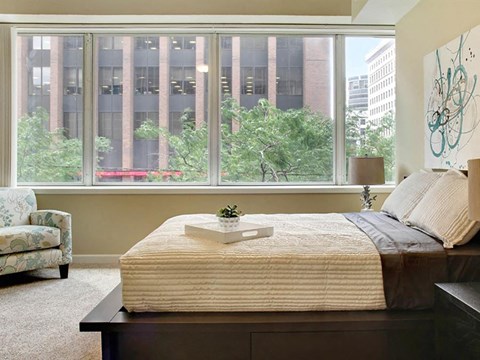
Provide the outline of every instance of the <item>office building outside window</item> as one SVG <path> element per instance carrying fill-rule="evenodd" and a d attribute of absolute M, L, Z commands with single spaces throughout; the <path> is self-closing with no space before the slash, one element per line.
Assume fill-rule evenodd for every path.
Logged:
<path fill-rule="evenodd" d="M 92 171 L 92 184 L 176 183 L 195 184 L 209 184 L 214 170 L 218 176 L 218 184 L 336 184 L 334 156 L 335 123 L 344 120 L 335 118 L 335 66 L 334 35 L 222 35 L 218 36 L 216 76 L 209 67 L 210 36 L 190 34 L 129 35 L 95 34 L 92 45 L 88 45 L 83 35 L 61 35 L 43 36 L 21 34 L 17 36 L 18 67 L 16 100 L 19 117 L 17 166 L 18 182 L 24 184 L 56 184 L 83 183 L 84 128 L 93 128 L 93 141 L 96 151 Z M 394 41 L 381 48 L 370 46 L 371 54 L 360 62 L 367 64 L 365 71 L 348 77 L 346 131 L 352 130 L 347 124 L 354 124 L 359 130 L 354 136 L 347 135 L 347 154 L 361 150 L 369 130 L 380 127 L 383 118 L 394 111 L 394 61 L 391 57 Z M 210 123 L 215 117 L 219 128 L 218 159 L 209 159 Z M 84 74 L 84 44 L 92 47 L 94 66 L 90 74 Z M 37 133 L 48 139 L 45 144 L 26 144 L 26 135 L 35 124 Z M 209 110 L 209 78 L 220 97 L 218 109 Z M 94 95 L 93 107 L 86 117 L 83 103 L 86 84 Z M 351 44 L 362 39 L 351 37 Z M 346 36 L 348 53 L 350 38 Z"/>

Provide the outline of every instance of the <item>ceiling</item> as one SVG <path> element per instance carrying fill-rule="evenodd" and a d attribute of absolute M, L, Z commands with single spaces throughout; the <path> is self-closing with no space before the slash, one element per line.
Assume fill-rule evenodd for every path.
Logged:
<path fill-rule="evenodd" d="M 352 0 L 351 10 L 352 12 L 352 23 L 357 24 L 370 24 L 393 25 L 399 22 L 403 16 L 419 3 L 420 0 Z"/>

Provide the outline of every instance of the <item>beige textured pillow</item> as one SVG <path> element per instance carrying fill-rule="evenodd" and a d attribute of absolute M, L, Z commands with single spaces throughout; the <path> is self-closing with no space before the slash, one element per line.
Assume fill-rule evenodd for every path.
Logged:
<path fill-rule="evenodd" d="M 459 171 L 455 170 L 448 170 L 432 187 L 418 204 L 407 219 L 407 224 L 418 228 L 443 241 L 445 248 L 451 248 L 455 245 L 459 245 L 467 243 L 476 233 L 480 228 L 480 223 L 468 219 L 468 185 L 467 177 Z"/>
<path fill-rule="evenodd" d="M 438 180 L 442 175 L 442 173 L 426 172 L 422 171 L 420 172 L 416 172 L 410 175 L 399 184 L 387 198 L 382 206 L 381 211 L 386 213 L 404 223 L 415 207 L 427 192 Z"/>

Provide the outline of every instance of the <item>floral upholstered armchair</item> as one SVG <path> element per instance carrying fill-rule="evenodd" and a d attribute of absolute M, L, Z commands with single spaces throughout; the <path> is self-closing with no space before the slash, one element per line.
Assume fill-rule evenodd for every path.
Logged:
<path fill-rule="evenodd" d="M 72 259 L 71 215 L 65 212 L 50 210 L 37 210 L 37 206 L 35 194 L 31 189 L 19 188 L 0 188 L 0 275 L 59 265 L 60 278 L 68 278 L 68 266 Z"/>

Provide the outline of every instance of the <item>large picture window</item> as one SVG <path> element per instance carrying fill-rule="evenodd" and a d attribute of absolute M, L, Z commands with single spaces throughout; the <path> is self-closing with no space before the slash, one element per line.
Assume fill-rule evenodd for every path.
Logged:
<path fill-rule="evenodd" d="M 18 184 L 139 185 L 302 185 L 338 185 L 346 183 L 348 157 L 366 154 L 385 157 L 387 181 L 394 181 L 395 96 L 395 42 L 393 37 L 357 36 L 308 32 L 289 35 L 262 32 L 240 35 L 222 34 L 220 29 L 210 32 L 171 34 L 107 33 L 104 28 L 101 33 L 39 35 L 20 31 L 16 36 L 16 88 L 17 140 L 16 171 Z"/>

